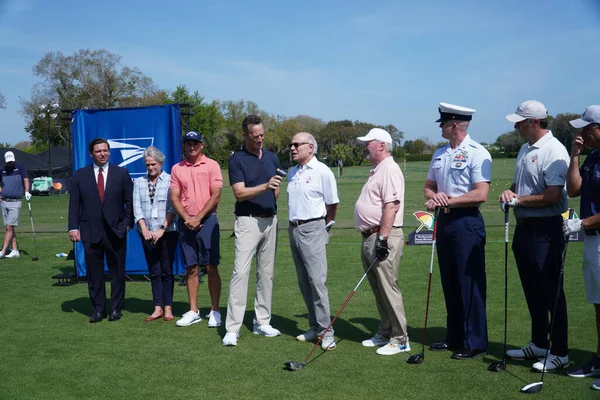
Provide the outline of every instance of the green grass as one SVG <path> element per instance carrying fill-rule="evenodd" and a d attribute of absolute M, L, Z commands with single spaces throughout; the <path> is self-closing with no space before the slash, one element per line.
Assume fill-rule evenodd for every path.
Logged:
<path fill-rule="evenodd" d="M 0 295 L 3 301 L 0 313 L 0 339 L 3 344 L 0 360 L 0 399 L 38 399 L 255 398 L 274 399 L 307 397 L 357 399 L 403 398 L 428 399 L 446 398 L 493 399 L 522 398 L 519 390 L 525 383 L 539 381 L 539 374 L 530 372 L 531 362 L 510 362 L 506 372 L 488 373 L 487 364 L 501 356 L 504 318 L 504 263 L 503 220 L 496 200 L 512 179 L 514 160 L 496 161 L 489 202 L 482 207 L 488 231 L 487 258 L 489 355 L 472 361 L 452 361 L 447 353 L 427 352 L 422 365 L 406 365 L 406 354 L 389 357 L 376 356 L 374 349 L 361 347 L 360 341 L 374 333 L 378 323 L 373 295 L 365 281 L 334 325 L 339 348 L 332 352 L 316 351 L 307 367 L 295 374 L 282 369 L 284 361 L 303 361 L 313 345 L 294 341 L 293 337 L 307 329 L 306 312 L 299 292 L 286 230 L 280 229 L 274 288 L 272 324 L 284 333 L 280 338 L 265 338 L 251 334 L 254 278 L 251 278 L 248 307 L 238 346 L 233 348 L 220 345 L 224 329 L 208 329 L 205 322 L 186 328 L 176 328 L 174 322 L 142 322 L 152 308 L 150 285 L 145 282 L 128 282 L 125 311 L 121 321 L 88 324 L 90 310 L 86 284 L 64 287 L 52 287 L 52 274 L 72 270 L 72 263 L 54 256 L 71 248 L 66 232 L 67 196 L 45 198 L 37 197 L 31 200 L 41 261 L 31 262 L 34 250 L 27 207 L 23 209 L 18 230 L 21 258 L 0 260 Z M 328 247 L 330 304 L 334 315 L 362 275 L 360 260 L 360 235 L 353 230 L 353 205 L 368 174 L 369 167 L 346 168 L 338 182 L 341 202 L 337 222 Z M 565 270 L 565 288 L 569 309 L 570 357 L 573 365 L 588 361 L 597 343 L 592 306 L 586 302 L 581 270 L 582 243 L 570 243 Z M 413 354 L 421 349 L 430 254 L 430 246 L 406 246 L 400 268 L 399 287 L 403 293 Z M 509 347 L 521 346 L 529 342 L 530 322 L 512 253 L 509 259 Z M 233 222 L 233 195 L 228 187 L 224 189 L 218 215 L 223 229 L 221 274 L 223 281 L 221 312 L 225 316 L 229 281 L 233 264 L 233 240 L 229 237 Z M 572 379 L 564 372 L 546 375 L 542 398 L 590 399 L 592 378 Z M 419 225 L 411 213 L 423 209 L 422 190 L 428 163 L 408 163 L 406 170 L 405 234 Z M 428 342 L 445 338 L 445 309 L 436 262 L 428 327 Z M 176 285 L 174 311 L 178 317 L 187 310 L 186 288 Z M 208 311 L 209 299 L 203 283 L 199 299 L 203 315 Z M 281 220 L 287 215 L 286 195 L 283 191 L 279 204 Z"/>

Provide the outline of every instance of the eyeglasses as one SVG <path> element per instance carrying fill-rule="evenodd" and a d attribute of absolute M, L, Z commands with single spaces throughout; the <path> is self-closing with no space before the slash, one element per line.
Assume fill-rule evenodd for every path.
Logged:
<path fill-rule="evenodd" d="M 302 142 L 298 143 L 290 143 L 289 147 L 295 147 L 293 148 L 297 149 L 301 146 L 305 144 L 311 144 L 308 142 Z"/>

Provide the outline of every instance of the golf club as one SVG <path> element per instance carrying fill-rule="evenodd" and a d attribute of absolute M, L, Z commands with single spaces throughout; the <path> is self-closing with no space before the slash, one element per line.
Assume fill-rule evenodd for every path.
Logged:
<path fill-rule="evenodd" d="M 569 234 L 566 237 L 565 247 L 563 251 L 561 267 L 559 276 L 558 283 L 557 291 L 551 321 L 547 335 L 548 342 L 545 355 L 543 361 L 543 365 L 541 374 L 541 378 L 539 382 L 530 383 L 526 385 L 521 388 L 521 392 L 530 394 L 534 394 L 539 392 L 542 390 L 545 371 L 546 370 L 545 361 L 547 359 L 550 347 L 550 336 L 552 332 L 554 325 L 555 315 L 560 294 L 562 283 L 563 278 L 564 268 L 569 240 Z M 572 219 L 574 213 L 574 209 L 569 209 L 569 219 Z"/>
<path fill-rule="evenodd" d="M 307 363 L 309 359 L 313 353 L 319 345 L 324 337 L 343 310 L 356 291 L 372 268 L 378 260 L 376 256 L 358 283 L 352 291 L 328 326 L 323 332 L 316 344 L 313 347 L 303 362 L 289 361 L 284 363 L 286 369 L 292 371 L 298 371 L 302 369 Z"/>
<path fill-rule="evenodd" d="M 38 261 L 39 259 L 38 255 L 38 251 L 35 232 L 33 219 L 32 214 L 31 206 L 29 200 L 28 203 L 28 207 L 30 216 L 32 231 L 34 240 L 34 244 L 36 255 L 33 259 L 32 257 L 32 261 Z"/>
<path fill-rule="evenodd" d="M 436 239 L 437 223 L 439 212 L 439 208 L 436 208 L 434 212 L 434 222 L 432 240 L 431 257 L 429 273 L 429 279 L 427 295 L 426 306 L 424 329 L 423 337 L 422 352 L 409 356 L 406 362 L 410 364 L 421 364 L 424 360 L 424 354 L 426 342 L 426 335 L 428 316 L 428 311 L 430 300 L 430 294 L 432 279 L 432 274 L 435 251 L 436 243 Z"/>
<path fill-rule="evenodd" d="M 488 371 L 495 372 L 505 370 L 506 366 L 507 336 L 507 309 L 508 295 L 507 297 L 508 289 L 507 287 L 508 283 L 508 253 L 509 231 L 509 209 L 508 205 L 505 205 L 504 214 L 505 212 L 504 229 L 505 242 L 504 251 L 505 282 L 504 301 L 504 342 L 503 359 L 499 361 L 493 363 L 488 366 Z"/>

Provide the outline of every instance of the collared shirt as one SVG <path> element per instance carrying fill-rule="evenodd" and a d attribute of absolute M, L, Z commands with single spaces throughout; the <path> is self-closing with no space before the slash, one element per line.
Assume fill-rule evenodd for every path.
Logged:
<path fill-rule="evenodd" d="M 384 206 L 388 203 L 398 201 L 400 206 L 395 218 L 393 225 L 399 227 L 403 225 L 405 185 L 403 173 L 398 165 L 394 160 L 392 156 L 390 156 L 380 162 L 375 168 L 370 171 L 370 176 L 363 187 L 354 209 L 354 217 L 355 227 L 358 231 L 363 232 L 369 229 L 380 225 Z"/>
<path fill-rule="evenodd" d="M 567 210 L 568 200 L 565 187 L 567 172 L 570 160 L 566 149 L 553 135 L 549 129 L 545 135 L 533 144 L 525 143 L 518 153 L 514 178 L 515 192 L 518 196 L 535 195 L 543 192 L 550 186 L 562 186 L 561 200 L 554 204 L 540 208 L 515 207 L 514 212 L 516 218 L 541 217 L 547 217 L 559 215 Z"/>
<path fill-rule="evenodd" d="M 158 177 L 155 186 L 150 182 L 147 174 L 138 178 L 134 179 L 133 200 L 133 208 L 136 227 L 141 232 L 138 222 L 140 219 L 144 219 L 147 227 L 151 231 L 156 231 L 163 223 L 167 213 L 176 214 L 171 205 L 170 198 L 170 175 L 163 171 Z M 166 227 L 165 231 L 172 231 L 176 230 L 176 218 L 173 218 L 170 224 Z"/>
<path fill-rule="evenodd" d="M 108 174 L 109 167 L 109 163 L 107 162 L 102 168 L 103 175 L 104 181 L 104 187 L 106 190 L 106 185 Z M 99 166 L 94 163 L 93 162 L 93 167 L 96 180 L 96 184 L 98 181 L 98 176 L 100 168 Z"/>
<path fill-rule="evenodd" d="M 597 151 L 592 151 L 587 157 L 580 169 L 580 173 L 582 177 L 580 207 L 580 218 L 587 218 L 600 213 L 600 153 Z"/>
<path fill-rule="evenodd" d="M 314 156 L 308 163 L 303 166 L 297 165 L 291 169 L 288 175 L 288 184 L 287 188 L 288 198 L 288 217 L 289 221 L 307 220 L 326 216 L 326 209 L 325 205 L 337 204 L 339 201 L 336 182 L 333 172 L 325 164 L 321 162 Z"/>
<path fill-rule="evenodd" d="M 2 190 L 1 197 L 5 199 L 21 199 L 24 194 L 24 179 L 29 179 L 28 172 L 26 168 L 21 164 L 15 162 L 13 171 L 7 173 L 6 169 L 2 169 L 1 174 L 2 178 L 1 182 L 2 186 Z"/>
<path fill-rule="evenodd" d="M 252 153 L 245 148 L 235 153 L 229 158 L 228 167 L 230 186 L 243 181 L 246 188 L 255 187 L 268 182 L 272 177 L 276 175 L 276 169 L 280 167 L 279 160 L 275 154 L 263 148 L 261 158 Z M 275 194 L 273 190 L 269 190 L 258 195 L 248 200 L 240 202 L 236 200 L 235 207 L 235 214 L 241 216 L 247 216 L 253 214 L 261 214 L 265 213 L 276 214 L 277 208 Z"/>
<path fill-rule="evenodd" d="M 185 159 L 172 167 L 170 189 L 179 189 L 181 203 L 186 213 L 190 216 L 195 216 L 202 210 L 210 198 L 210 188 L 222 188 L 223 182 L 221 170 L 219 164 L 215 161 L 202 154 L 195 164 L 190 163 Z"/>
<path fill-rule="evenodd" d="M 492 162 L 490 153 L 482 146 L 470 138 L 467 134 L 463 141 L 453 150 L 449 143 L 437 149 L 434 153 L 428 174 L 427 179 L 436 182 L 438 193 L 444 193 L 450 197 L 457 197 L 472 191 L 474 184 L 484 182 L 490 182 L 492 177 Z"/>

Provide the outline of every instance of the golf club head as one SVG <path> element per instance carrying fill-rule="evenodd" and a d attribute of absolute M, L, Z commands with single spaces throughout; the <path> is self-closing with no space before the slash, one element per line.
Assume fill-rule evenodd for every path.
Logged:
<path fill-rule="evenodd" d="M 422 352 L 409 356 L 408 359 L 405 361 L 409 364 L 421 364 L 424 360 L 424 353 Z"/>
<path fill-rule="evenodd" d="M 541 391 L 543 386 L 543 382 L 539 381 L 541 382 L 530 383 L 524 386 L 521 390 L 522 393 L 533 394 L 537 393 Z"/>
<path fill-rule="evenodd" d="M 38 257 L 34 257 L 33 259 L 32 257 L 32 261 L 37 261 L 40 259 Z"/>
<path fill-rule="evenodd" d="M 505 360 L 501 360 L 493 363 L 488 366 L 488 371 L 493 372 L 498 372 L 506 369 L 506 362 Z"/>
<path fill-rule="evenodd" d="M 302 369 L 304 367 L 305 363 L 300 363 L 293 361 L 289 361 L 284 363 L 286 369 L 292 371 L 298 371 Z"/>

